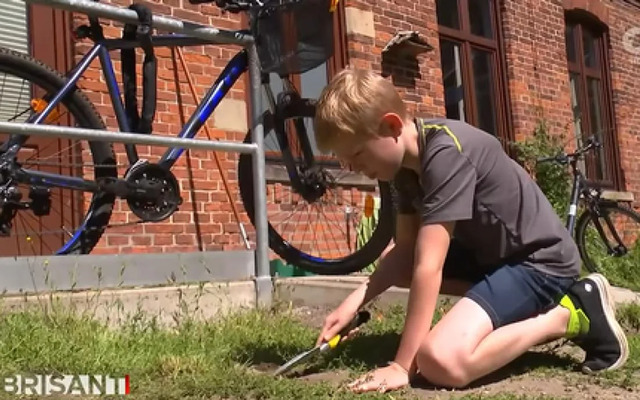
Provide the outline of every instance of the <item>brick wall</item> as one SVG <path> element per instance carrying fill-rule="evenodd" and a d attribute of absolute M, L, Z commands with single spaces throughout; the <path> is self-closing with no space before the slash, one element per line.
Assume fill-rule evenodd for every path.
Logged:
<path fill-rule="evenodd" d="M 530 2 L 505 1 L 502 6 L 502 11 L 510 97 L 514 131 L 518 140 L 531 133 L 539 118 L 546 118 L 553 133 L 565 133 L 568 139 L 572 137 L 569 85 L 566 63 L 566 50 L 564 38 L 564 12 L 582 12 L 608 26 L 609 40 L 609 55 L 616 135 L 623 177 L 623 189 L 634 194 L 637 206 L 640 200 L 639 167 L 640 151 L 638 137 L 639 99 L 633 94 L 637 91 L 640 71 L 640 57 L 632 55 L 623 47 L 623 35 L 629 30 L 640 25 L 640 8 L 620 0 L 607 2 L 599 1 L 567 0 L 561 1 L 549 0 Z"/>
<path fill-rule="evenodd" d="M 347 0 L 346 5 L 349 63 L 357 67 L 375 70 L 388 77 L 399 89 L 407 103 L 411 112 L 429 116 L 443 115 L 444 110 L 444 97 L 439 59 L 437 55 L 437 26 L 434 1 L 424 1 L 420 2 L 402 1 Z M 399 61 L 398 59 L 383 60 L 382 50 L 392 37 L 400 30 L 415 30 L 431 44 L 436 47 L 435 51 L 418 56 L 418 62 Z"/>
<path fill-rule="evenodd" d="M 518 141 L 530 134 L 541 117 L 547 120 L 553 132 L 563 132 L 570 135 L 571 112 L 564 37 L 564 9 L 584 8 L 606 20 L 610 29 L 610 55 L 615 118 L 626 189 L 640 199 L 640 141 L 637 128 L 640 124 L 640 102 L 635 95 L 640 81 L 640 57 L 633 58 L 621 43 L 626 30 L 640 25 L 640 10 L 619 0 L 605 2 L 561 0 L 521 1 L 499 0 L 506 62 L 507 84 L 513 131 Z M 346 31 L 348 36 L 348 62 L 353 65 L 378 71 L 396 84 L 412 112 L 425 116 L 440 116 L 444 114 L 444 100 L 439 53 L 435 0 L 416 2 L 405 0 L 345 0 Z M 180 181 L 184 203 L 178 213 L 163 223 L 110 228 L 96 250 L 101 252 L 162 251 L 196 250 L 200 241 L 205 250 L 239 248 L 241 242 L 212 154 L 191 151 L 191 165 L 184 156 L 174 171 Z M 154 134 L 176 134 L 180 124 L 171 62 L 168 50 L 159 50 L 159 102 Z M 216 138 L 241 141 L 246 131 L 245 81 L 240 80 L 222 110 L 209 122 Z M 150 3 L 156 12 L 221 27 L 240 28 L 240 18 L 229 14 L 223 15 L 212 5 L 192 6 L 185 0 L 156 0 Z M 185 55 L 201 96 L 233 53 L 231 48 L 208 46 L 185 49 Z M 417 62 L 382 59 L 382 49 L 396 32 L 402 30 L 417 30 L 435 50 L 418 56 Z M 94 64 L 82 84 L 112 129 L 116 124 L 107 101 L 106 90 Z M 225 172 L 230 177 L 234 199 L 252 239 L 253 231 L 237 194 L 235 154 L 220 154 Z M 285 186 L 269 184 L 270 212 L 295 207 L 295 202 Z M 117 204 L 112 223 L 125 223 L 134 220 L 125 203 Z M 183 77 L 180 86 L 188 115 L 193 111 L 193 102 Z M 363 197 L 357 190 L 349 190 L 340 203 L 361 204 Z M 310 219 L 303 222 L 314 232 L 332 228 Z M 141 156 L 157 157 L 162 150 L 139 149 Z M 107 31 L 108 36 L 120 36 L 120 29 L 112 25 Z M 127 162 L 121 146 L 117 145 L 119 164 Z M 78 57 L 89 48 L 80 42 L 76 47 Z M 287 201 L 277 202 L 283 194 Z M 117 5 L 130 2 L 114 1 Z M 198 225 L 201 235 L 195 234 Z"/>
<path fill-rule="evenodd" d="M 509 1 L 501 2 L 501 13 L 503 25 L 504 45 L 508 79 L 508 88 L 515 140 L 521 140 L 533 132 L 538 122 L 543 118 L 548 121 L 550 130 L 556 133 L 568 133 L 572 119 L 564 34 L 564 10 L 555 0 L 542 0 L 540 1 Z"/>
<path fill-rule="evenodd" d="M 640 9 L 624 1 L 550 0 L 533 1 L 499 0 L 503 39 L 504 56 L 506 61 L 507 87 L 513 134 L 516 140 L 521 140 L 532 133 L 540 120 L 545 118 L 552 133 L 564 133 L 568 139 L 572 137 L 572 115 L 564 33 L 565 25 L 565 11 L 571 10 L 589 14 L 605 23 L 609 28 L 611 73 L 616 129 L 624 180 L 623 190 L 633 192 L 638 206 L 640 200 L 639 171 L 640 143 L 637 130 L 640 101 L 636 95 L 640 69 L 639 56 L 634 56 L 624 49 L 622 42 L 623 35 L 631 28 L 640 27 Z M 347 4 L 347 30 L 349 34 L 349 55 L 351 64 L 384 72 L 393 71 L 393 80 L 412 109 L 425 116 L 443 114 L 443 91 L 434 0 L 420 2 L 396 1 L 349 0 Z M 418 57 L 419 65 L 381 67 L 381 50 L 394 33 L 400 30 L 418 30 L 435 49 L 434 51 Z M 636 35 L 636 47 L 640 46 L 640 35 Z M 571 140 L 567 147 L 574 146 Z"/>
<path fill-rule="evenodd" d="M 635 194 L 636 206 L 640 205 L 640 98 L 636 95 L 640 90 L 640 35 L 634 35 L 632 47 L 636 48 L 636 54 L 631 54 L 623 44 L 623 38 L 626 32 L 634 28 L 640 28 L 640 8 L 619 0 L 612 3 L 607 3 L 608 8 L 611 48 L 610 53 L 613 99 L 615 110 L 615 119 L 622 167 L 626 190 Z"/>
<path fill-rule="evenodd" d="M 187 251 L 198 250 L 199 244 L 203 250 L 219 250 L 241 247 L 238 232 L 213 154 L 205 151 L 190 151 L 181 157 L 172 170 L 179 182 L 183 201 L 179 211 L 164 222 L 128 225 L 123 225 L 139 219 L 129 211 L 126 201 L 116 201 L 111 223 L 115 225 L 107 230 L 94 252 L 105 253 Z M 171 52 L 168 48 L 157 48 L 158 65 L 157 108 L 153 129 L 153 134 L 177 136 L 181 123 Z M 244 92 L 246 82 L 242 77 L 233 88 L 208 122 L 213 138 L 225 140 L 242 141 L 247 131 L 247 110 Z M 222 69 L 239 48 L 230 46 L 195 46 L 181 49 L 198 92 L 198 98 L 202 98 Z M 145 2 L 156 13 L 223 28 L 239 29 L 241 25 L 239 15 L 223 14 L 213 5 L 192 6 L 185 0 L 157 0 Z M 97 59 L 85 74 L 81 86 L 95 105 L 110 129 L 117 129 L 117 124 Z M 232 195 L 238 209 L 242 212 L 242 205 L 238 195 L 236 166 L 237 154 L 218 153 L 224 174 L 229 178 Z M 177 58 L 182 99 L 186 119 L 195 109 L 195 105 L 183 71 Z M 152 162 L 158 160 L 166 148 L 137 146 L 139 156 Z M 128 163 L 123 145 L 115 143 L 119 176 L 123 176 Z M 122 33 L 121 25 L 102 20 L 106 38 L 120 37 Z M 92 46 L 89 41 L 76 43 L 76 61 Z M 121 82 L 119 50 L 111 53 L 119 82 Z M 74 24 L 78 25 L 86 22 L 83 15 L 74 15 Z M 111 4 L 128 5 L 130 1 L 112 0 Z M 139 96 L 141 93 L 141 72 L 138 68 Z M 203 128 L 196 137 L 206 139 Z M 138 51 L 138 67 L 142 62 L 142 53 Z M 248 227 L 248 218 L 242 213 L 244 224 Z"/>

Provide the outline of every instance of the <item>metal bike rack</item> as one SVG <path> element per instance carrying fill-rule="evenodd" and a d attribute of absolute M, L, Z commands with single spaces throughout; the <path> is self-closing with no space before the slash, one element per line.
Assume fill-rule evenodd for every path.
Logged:
<path fill-rule="evenodd" d="M 171 32 L 181 33 L 208 40 L 217 44 L 236 44 L 247 48 L 249 56 L 250 91 L 252 131 L 252 143 L 248 144 L 224 141 L 210 141 L 143 135 L 131 133 L 53 126 L 0 122 L 0 131 L 4 133 L 40 136 L 48 136 L 87 140 L 188 148 L 251 154 L 253 159 L 256 243 L 255 256 L 255 279 L 257 304 L 268 305 L 272 300 L 272 284 L 268 260 L 268 236 L 266 212 L 266 193 L 263 122 L 261 118 L 261 86 L 259 62 L 256 48 L 252 37 L 246 34 L 213 28 L 160 16 L 153 15 L 153 23 L 155 28 Z M 86 0 L 24 0 L 28 3 L 39 4 L 92 16 L 128 23 L 137 24 L 138 18 L 135 11 Z"/>

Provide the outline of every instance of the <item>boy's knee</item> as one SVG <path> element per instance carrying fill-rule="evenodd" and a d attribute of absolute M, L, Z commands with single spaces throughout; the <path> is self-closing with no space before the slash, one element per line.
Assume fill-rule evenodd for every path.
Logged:
<path fill-rule="evenodd" d="M 458 352 L 451 352 L 450 349 L 444 349 L 436 343 L 428 342 L 422 345 L 416 357 L 416 363 L 421 375 L 431 383 L 435 385 L 451 388 L 461 388 L 467 386 L 470 382 L 466 369 L 466 357 Z"/>

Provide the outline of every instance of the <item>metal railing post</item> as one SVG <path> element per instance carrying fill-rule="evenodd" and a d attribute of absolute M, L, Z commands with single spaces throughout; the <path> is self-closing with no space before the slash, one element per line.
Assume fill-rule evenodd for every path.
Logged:
<path fill-rule="evenodd" d="M 264 127 L 262 117 L 262 107 L 261 76 L 256 46 L 253 44 L 248 47 L 251 100 L 252 142 L 256 145 L 257 149 L 253 156 L 254 194 L 255 209 L 256 249 L 256 285 L 257 305 L 268 306 L 272 303 L 272 283 L 268 259 L 268 224 L 266 214 L 266 190 L 264 144 Z"/>

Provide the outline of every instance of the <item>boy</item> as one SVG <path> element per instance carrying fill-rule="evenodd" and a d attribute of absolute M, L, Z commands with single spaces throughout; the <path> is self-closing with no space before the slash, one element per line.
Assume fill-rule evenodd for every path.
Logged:
<path fill-rule="evenodd" d="M 407 385 L 412 375 L 419 374 L 435 385 L 457 388 L 465 386 L 514 360 L 535 345 L 565 336 L 586 350 L 586 357 L 581 366 L 584 372 L 616 369 L 624 364 L 628 355 L 627 339 L 615 318 L 608 282 L 598 273 L 579 280 L 580 260 L 575 244 L 542 192 L 524 170 L 506 154 L 493 136 L 460 121 L 411 119 L 400 96 L 390 82 L 370 71 L 347 69 L 337 75 L 324 90 L 318 102 L 315 123 L 316 142 L 321 151 L 331 151 L 343 162 L 372 179 L 393 181 L 398 193 L 398 213 L 395 244 L 382 257 L 378 268 L 363 285 L 346 298 L 327 318 L 317 342 L 327 340 L 345 326 L 362 306 L 393 285 L 410 288 L 406 319 L 400 344 L 394 360 L 350 384 L 355 392 L 392 390 Z M 438 293 L 463 296 L 435 327 L 430 330 Z"/>

